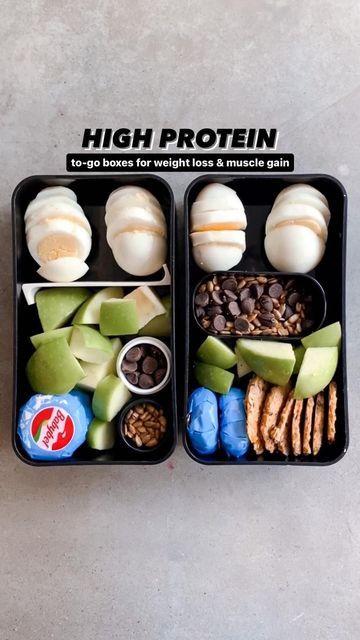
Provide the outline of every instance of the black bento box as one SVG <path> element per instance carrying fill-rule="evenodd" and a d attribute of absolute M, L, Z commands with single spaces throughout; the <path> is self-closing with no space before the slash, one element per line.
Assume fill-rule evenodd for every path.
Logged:
<path fill-rule="evenodd" d="M 184 446 L 188 454 L 197 462 L 212 465 L 235 464 L 326 465 L 334 463 L 341 459 L 348 447 L 349 439 L 346 370 L 345 284 L 347 195 L 341 183 L 331 176 L 319 174 L 305 174 L 301 175 L 258 176 L 214 175 L 202 176 L 194 180 L 187 188 L 184 199 L 186 308 L 184 397 L 183 414 L 181 418 Z M 337 424 L 336 442 L 332 445 L 324 444 L 317 456 L 284 457 L 280 454 L 266 452 L 258 457 L 252 450 L 243 458 L 239 460 L 229 459 L 221 449 L 211 456 L 201 456 L 192 449 L 187 432 L 187 406 L 189 394 L 197 385 L 194 379 L 193 366 L 196 351 L 207 335 L 200 327 L 193 313 L 193 302 L 194 290 L 204 276 L 204 272 L 198 268 L 193 259 L 189 230 L 189 219 L 191 207 L 200 191 L 208 184 L 213 182 L 223 183 L 235 190 L 243 203 L 247 217 L 246 241 L 247 247 L 241 262 L 230 270 L 247 272 L 247 274 L 269 272 L 277 273 L 267 260 L 263 247 L 265 222 L 276 197 L 280 191 L 291 184 L 304 183 L 311 185 L 321 191 L 328 198 L 331 218 L 325 254 L 320 263 L 309 275 L 314 277 L 324 290 L 326 299 L 326 315 L 324 319 L 324 325 L 337 321 L 341 321 L 342 331 L 342 346 L 335 378 L 338 389 Z M 290 341 L 295 345 L 300 343 L 300 338 L 294 338 Z M 233 337 L 228 342 L 236 342 Z"/>
<path fill-rule="evenodd" d="M 177 420 L 175 342 L 175 211 L 173 192 L 167 182 L 157 175 L 127 175 L 110 176 L 96 175 L 89 176 L 31 176 L 19 183 L 15 189 L 12 197 L 14 304 L 14 356 L 12 441 L 15 452 L 22 461 L 37 466 L 57 465 L 62 466 L 87 464 L 155 464 L 165 461 L 174 450 L 177 439 Z M 121 270 L 115 261 L 106 240 L 106 228 L 104 220 L 106 199 L 113 190 L 124 185 L 136 185 L 146 188 L 159 200 L 166 219 L 168 231 L 167 281 L 171 280 L 171 284 L 158 286 L 158 292 L 170 293 L 172 306 L 172 332 L 168 342 L 172 355 L 171 381 L 164 390 L 154 395 L 154 400 L 161 402 L 169 419 L 166 435 L 155 451 L 135 451 L 118 440 L 113 450 L 98 453 L 84 445 L 79 448 L 71 458 L 59 461 L 37 461 L 30 459 L 22 447 L 17 434 L 17 423 L 20 408 L 33 393 L 26 378 L 25 365 L 33 350 L 29 337 L 41 331 L 35 304 L 27 305 L 22 287 L 26 283 L 38 283 L 39 288 L 46 283 L 36 272 L 38 267 L 29 254 L 26 244 L 24 224 L 25 208 L 41 189 L 50 186 L 67 186 L 74 191 L 92 228 L 92 249 L 87 261 L 90 269 L 80 282 L 84 286 L 108 286 L 133 282 L 161 281 L 167 275 L 160 272 L 146 277 L 135 277 Z"/>

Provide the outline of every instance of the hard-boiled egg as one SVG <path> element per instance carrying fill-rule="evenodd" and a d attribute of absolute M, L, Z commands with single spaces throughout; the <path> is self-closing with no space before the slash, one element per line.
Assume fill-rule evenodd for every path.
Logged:
<path fill-rule="evenodd" d="M 166 238 L 152 233 L 147 229 L 146 231 L 136 230 L 119 233 L 114 240 L 112 248 L 114 257 L 117 263 L 122 269 L 135 276 L 145 276 L 156 272 L 163 266 L 166 260 L 167 246 Z"/>
<path fill-rule="evenodd" d="M 71 282 L 77 280 L 85 275 L 89 268 L 87 264 L 78 258 L 68 257 L 63 257 L 47 262 L 38 269 L 37 273 L 45 279 L 52 282 Z"/>
<path fill-rule="evenodd" d="M 313 194 L 312 192 L 305 189 L 293 189 L 284 194 L 281 192 L 274 202 L 273 209 L 281 203 L 284 204 L 300 204 L 311 206 L 315 208 L 320 212 L 324 219 L 326 224 L 328 225 L 330 220 L 330 211 L 327 205 L 318 196 Z"/>
<path fill-rule="evenodd" d="M 107 240 L 111 249 L 113 246 L 116 238 L 119 233 L 127 231 L 131 232 L 148 231 L 153 234 L 158 234 L 166 239 L 167 233 L 166 227 L 155 218 L 151 212 L 139 207 L 129 207 L 131 208 L 122 210 L 119 216 L 115 217 L 112 223 L 107 228 Z"/>
<path fill-rule="evenodd" d="M 66 197 L 74 201 L 77 201 L 77 197 L 73 190 L 67 187 L 61 186 L 50 186 L 52 187 L 47 187 L 43 189 L 37 194 L 36 199 L 45 199 L 50 197 L 59 196 Z"/>
<path fill-rule="evenodd" d="M 271 230 L 265 237 L 265 251 L 268 259 L 274 268 L 280 271 L 285 271 L 307 273 L 316 267 L 323 257 L 326 245 L 323 239 L 307 226 L 293 224 L 286 226 L 281 226 Z"/>
<path fill-rule="evenodd" d="M 196 198 L 196 202 L 203 202 L 213 210 L 216 208 L 226 209 L 231 208 L 241 208 L 242 204 L 235 190 L 232 189 L 226 185 L 219 183 L 210 183 L 201 190 Z"/>
<path fill-rule="evenodd" d="M 41 265 L 49 261 L 55 260 L 62 257 L 75 257 L 85 261 L 91 250 L 91 237 L 87 230 L 76 224 L 67 220 L 51 219 L 33 226 L 26 235 L 28 248 L 31 255 L 36 262 Z"/>
<path fill-rule="evenodd" d="M 59 197 L 37 201 L 36 206 L 29 206 L 25 217 L 26 230 L 27 232 L 35 225 L 50 219 L 56 219 L 67 220 L 78 224 L 88 231 L 90 235 L 92 233 L 90 225 L 80 206 L 76 202 L 57 196 Z"/>
<path fill-rule="evenodd" d="M 199 267 L 205 271 L 210 272 L 220 270 L 227 270 L 238 264 L 241 260 L 246 247 L 245 235 L 244 231 L 238 230 L 233 231 L 223 230 L 218 231 L 212 231 L 194 232 L 190 235 L 193 247 L 193 256 L 194 260 Z"/>
<path fill-rule="evenodd" d="M 267 234 L 273 229 L 277 227 L 293 224 L 305 226 L 310 228 L 326 242 L 328 234 L 327 226 L 323 217 L 319 211 L 312 206 L 300 204 L 288 204 L 284 202 L 274 205 L 274 206 L 266 221 L 265 233 Z"/>

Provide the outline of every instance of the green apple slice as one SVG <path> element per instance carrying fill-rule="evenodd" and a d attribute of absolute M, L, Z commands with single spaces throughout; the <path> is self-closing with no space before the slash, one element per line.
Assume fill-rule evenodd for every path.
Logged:
<path fill-rule="evenodd" d="M 167 337 L 171 335 L 171 296 L 169 295 L 161 298 L 161 302 L 164 307 L 166 311 L 160 315 L 159 315 L 154 318 L 143 327 L 139 330 L 139 335 L 145 336 L 156 337 Z"/>
<path fill-rule="evenodd" d="M 124 300 L 135 300 L 138 318 L 139 329 L 141 329 L 157 316 L 165 314 L 166 310 L 159 298 L 149 286 L 140 286 L 133 290 L 132 292 L 125 296 Z"/>
<path fill-rule="evenodd" d="M 138 318 L 136 301 L 135 299 L 111 299 L 102 303 L 100 311 L 100 332 L 105 336 L 119 336 L 136 334 L 139 329 L 139 322 Z"/>
<path fill-rule="evenodd" d="M 94 295 L 83 303 L 76 313 L 75 317 L 73 319 L 72 324 L 80 324 L 95 325 L 100 323 L 100 308 L 103 301 L 113 298 L 118 299 L 123 298 L 123 289 L 120 287 L 108 287 L 102 289 L 94 294 Z"/>
<path fill-rule="evenodd" d="M 39 317 L 42 327 L 45 332 L 62 327 L 67 324 L 80 306 L 91 294 L 88 289 L 81 287 L 56 287 L 41 289 L 36 295 L 35 300 Z"/>
<path fill-rule="evenodd" d="M 241 378 L 245 376 L 252 371 L 251 370 L 251 369 L 245 361 L 242 356 L 236 344 L 235 348 L 235 352 L 237 359 L 237 375 L 240 379 Z"/>
<path fill-rule="evenodd" d="M 115 441 L 115 428 L 113 423 L 101 420 L 94 418 L 90 424 L 87 433 L 86 440 L 89 447 L 93 449 L 101 451 L 110 449 L 114 447 Z"/>
<path fill-rule="evenodd" d="M 65 337 L 69 344 L 73 328 L 74 327 L 63 327 L 61 328 L 52 330 L 31 336 L 30 339 L 34 347 L 37 348 L 43 344 L 50 342 L 55 339 L 62 337 Z"/>
<path fill-rule="evenodd" d="M 93 392 L 101 380 L 110 374 L 116 374 L 116 363 L 117 357 L 122 347 L 122 344 L 119 338 L 110 339 L 112 345 L 113 355 L 109 361 L 101 364 L 90 363 L 80 360 L 80 364 L 86 376 L 77 384 L 77 387 L 89 392 Z"/>
<path fill-rule="evenodd" d="M 46 394 L 65 394 L 72 390 L 75 386 L 85 375 L 83 370 L 73 354 L 65 337 L 61 337 L 41 345 L 31 356 L 27 364 L 26 371 L 29 382 L 33 390 L 39 393 Z"/>
<path fill-rule="evenodd" d="M 266 341 L 247 339 L 237 339 L 237 346 L 238 351 L 252 371 L 265 380 L 275 385 L 284 386 L 289 380 L 292 374 L 295 363 L 295 357 L 291 343 L 271 341 Z"/>
<path fill-rule="evenodd" d="M 305 347 L 302 345 L 300 345 L 294 348 L 295 362 L 293 373 L 295 374 L 299 373 L 300 368 L 302 363 L 305 352 Z"/>
<path fill-rule="evenodd" d="M 223 369 L 231 369 L 237 362 L 237 358 L 235 354 L 226 344 L 216 337 L 208 336 L 200 346 L 196 354 L 197 359 L 208 364 L 214 365 Z"/>
<path fill-rule="evenodd" d="M 220 394 L 227 394 L 231 388 L 234 378 L 234 374 L 230 373 L 230 372 L 216 366 L 200 362 L 196 362 L 194 370 L 195 378 L 200 385 Z"/>
<path fill-rule="evenodd" d="M 121 409 L 131 398 L 131 394 L 123 382 L 117 377 L 111 374 L 110 374 L 101 381 L 98 385 L 93 396 L 92 405 L 93 413 L 98 419 L 109 422 L 114 419 L 114 418 Z"/>
<path fill-rule="evenodd" d="M 341 337 L 342 335 L 340 322 L 336 322 L 326 326 L 319 330 L 303 338 L 301 342 L 305 348 L 314 347 L 331 347 L 335 346 L 339 348 L 341 343 Z"/>
<path fill-rule="evenodd" d="M 107 362 L 113 357 L 113 352 L 111 343 L 109 339 L 103 336 L 100 332 L 93 328 L 85 325 L 74 325 L 73 332 L 71 337 L 70 346 L 71 350 L 76 357 L 84 361 L 91 363 L 99 364 Z"/>
<path fill-rule="evenodd" d="M 306 349 L 297 380 L 294 392 L 294 399 L 304 399 L 315 395 L 321 391 L 331 382 L 336 370 L 338 362 L 338 348 L 334 346 L 332 347 L 311 347 Z"/>

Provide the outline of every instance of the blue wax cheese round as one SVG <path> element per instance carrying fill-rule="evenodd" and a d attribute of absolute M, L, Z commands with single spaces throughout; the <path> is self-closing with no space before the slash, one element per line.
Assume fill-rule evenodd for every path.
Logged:
<path fill-rule="evenodd" d="M 32 396 L 20 410 L 17 432 L 22 445 L 27 453 L 32 459 L 43 460 L 58 460 L 68 458 L 84 443 L 89 425 L 93 418 L 90 396 L 82 391 L 74 390 L 64 395 L 45 395 L 39 394 Z"/>

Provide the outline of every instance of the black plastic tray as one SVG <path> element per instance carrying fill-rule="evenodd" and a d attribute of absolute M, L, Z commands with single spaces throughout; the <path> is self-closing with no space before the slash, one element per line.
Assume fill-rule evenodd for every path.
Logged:
<path fill-rule="evenodd" d="M 258 176 L 212 175 L 202 176 L 194 180 L 186 190 L 184 202 L 186 298 L 185 363 L 184 385 L 185 385 L 182 425 L 184 446 L 188 454 L 196 461 L 202 464 L 217 465 L 272 464 L 289 465 L 327 465 L 339 461 L 347 450 L 349 442 L 346 371 L 345 281 L 347 196 L 343 186 L 338 180 L 328 175 L 316 174 L 302 174 L 304 175 Z M 204 276 L 204 272 L 198 268 L 192 257 L 191 242 L 189 236 L 189 219 L 191 207 L 201 189 L 211 182 L 220 182 L 236 190 L 245 207 L 248 225 L 246 232 L 247 249 L 240 264 L 232 267 L 231 271 L 245 271 L 251 273 L 272 271 L 277 274 L 267 260 L 263 247 L 265 222 L 274 202 L 276 195 L 284 188 L 294 183 L 308 183 L 321 191 L 327 197 L 332 215 L 325 255 L 316 269 L 309 274 L 318 280 L 325 292 L 327 303 L 327 309 L 324 325 L 340 320 L 343 334 L 342 347 L 337 372 L 335 377 L 338 387 L 337 427 L 336 442 L 330 446 L 325 443 L 316 458 L 309 456 L 291 457 L 286 458 L 280 454 L 264 453 L 261 457 L 250 451 L 244 459 L 238 461 L 227 458 L 224 452 L 220 451 L 210 457 L 202 457 L 192 450 L 187 435 L 187 407 L 188 395 L 197 385 L 193 377 L 192 366 L 197 348 L 206 336 L 194 317 L 192 305 L 194 288 Z M 291 341 L 300 344 L 300 338 Z"/>
<path fill-rule="evenodd" d="M 173 193 L 167 182 L 158 176 L 129 174 L 112 176 L 95 175 L 89 176 L 31 176 L 19 183 L 15 189 L 12 197 L 14 301 L 14 344 L 12 441 L 15 452 L 22 461 L 35 466 L 64 466 L 86 464 L 155 464 L 165 461 L 174 450 L 177 439 L 177 415 L 175 347 L 175 209 Z M 172 322 L 172 333 L 169 343 L 172 354 L 172 377 L 168 386 L 153 397 L 163 404 L 170 420 L 167 435 L 155 452 L 135 452 L 119 441 L 113 450 L 106 452 L 95 452 L 84 446 L 80 447 L 70 459 L 62 461 L 32 461 L 22 447 L 16 433 L 19 408 L 33 393 L 27 381 L 25 373 L 25 365 L 33 349 L 29 340 L 30 336 L 41 331 L 35 305 L 28 305 L 22 292 L 22 285 L 28 283 L 45 282 L 36 272 L 38 267 L 27 250 L 23 220 L 26 207 L 41 189 L 48 186 L 67 186 L 74 190 L 81 205 L 92 227 L 93 237 L 92 249 L 87 261 L 90 269 L 81 280 L 86 287 L 87 282 L 107 281 L 112 282 L 154 281 L 161 279 L 161 272 L 148 277 L 134 277 L 121 270 L 114 260 L 111 250 L 106 241 L 106 228 L 104 218 L 106 201 L 110 193 L 117 187 L 129 184 L 136 184 L 145 188 L 152 192 L 160 202 L 167 222 L 169 245 L 167 263 L 171 276 Z M 166 293 L 166 288 L 162 287 L 162 291 Z"/>

